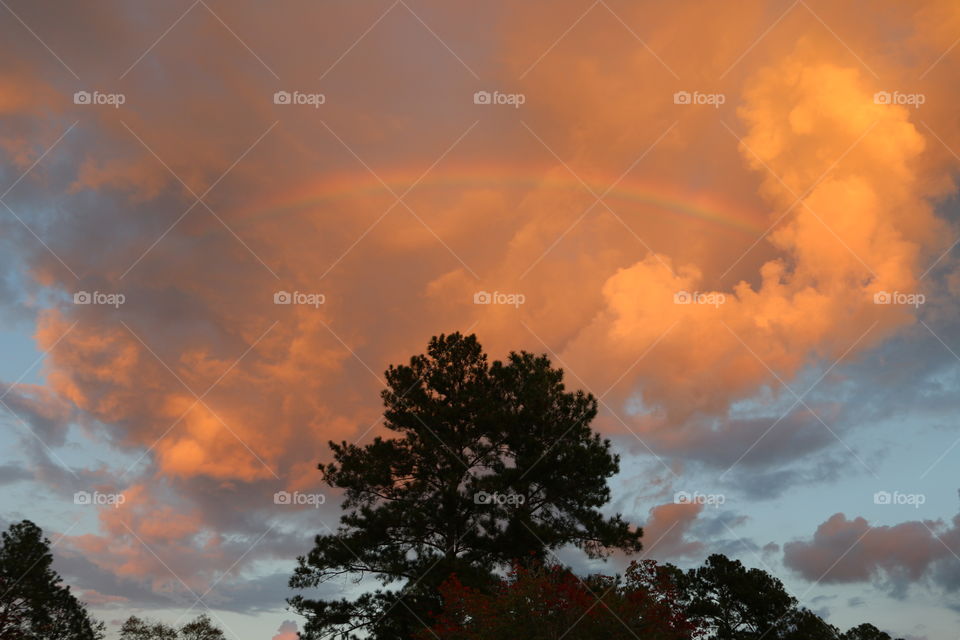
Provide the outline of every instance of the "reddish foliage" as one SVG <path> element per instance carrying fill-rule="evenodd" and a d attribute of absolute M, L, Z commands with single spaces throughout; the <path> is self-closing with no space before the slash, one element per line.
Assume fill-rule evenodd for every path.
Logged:
<path fill-rule="evenodd" d="M 505 638 L 523 638 L 527 640 L 637 640 L 691 640 L 700 636 L 700 630 L 684 617 L 673 583 L 653 560 L 632 562 L 624 577 L 591 576 L 583 580 L 561 566 L 514 567 L 489 593 L 462 584 L 456 576 L 452 576 L 440 587 L 445 609 L 435 619 L 434 627 L 419 634 L 421 639 L 460 640 L 501 640 Z"/>

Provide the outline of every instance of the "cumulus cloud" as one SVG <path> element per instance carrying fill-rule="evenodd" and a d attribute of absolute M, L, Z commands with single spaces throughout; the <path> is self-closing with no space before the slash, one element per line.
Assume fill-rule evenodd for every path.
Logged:
<path fill-rule="evenodd" d="M 294 621 L 284 621 L 280 626 L 277 634 L 271 640 L 297 640 L 299 637 L 297 625 Z"/>
<path fill-rule="evenodd" d="M 123 479 L 125 504 L 100 512 L 98 530 L 65 541 L 95 569 L 160 592 L 180 587 L 151 549 L 191 588 L 201 589 L 259 539 L 268 520 L 298 523 L 269 533 L 238 570 L 252 570 L 255 558 L 293 557 L 320 523 L 336 521 L 336 495 L 320 509 L 278 509 L 271 499 L 277 490 L 321 491 L 316 467 L 330 439 L 363 439 L 380 432 L 378 399 L 383 368 L 421 350 L 434 332 L 474 329 L 496 358 L 515 348 L 549 352 L 567 368 L 568 383 L 605 395 L 606 411 L 597 425 L 610 434 L 632 428 L 667 458 L 729 466 L 765 433 L 777 416 L 732 414 L 734 403 L 759 396 L 779 400 L 805 369 L 857 358 L 915 322 L 913 308 L 872 304 L 877 291 L 925 291 L 922 273 L 945 247 L 948 227 L 933 211 L 951 185 L 952 158 L 907 107 L 875 104 L 876 68 L 887 78 L 915 77 L 951 43 L 960 15 L 949 1 L 863 14 L 847 6 L 816 5 L 824 20 L 845 32 L 860 61 L 801 6 L 743 57 L 745 47 L 769 22 L 764 1 L 703 3 L 701 20 L 687 20 L 669 3 L 600 3 L 558 43 L 556 39 L 584 11 L 579 2 L 533 2 L 509 9 L 531 18 L 503 20 L 506 4 L 460 9 L 437 1 L 396 5 L 351 54 L 339 56 L 387 7 L 303 4 L 263 8 L 247 1 L 194 9 L 153 48 L 157 24 L 172 25 L 183 8 L 111 3 L 81 8 L 38 2 L 15 7 L 81 79 L 64 68 L 14 20 L 0 26 L 3 58 L 17 61 L 0 71 L 0 143 L 10 184 L 69 129 L 53 150 L 4 199 L 44 241 L 13 220 L 0 222 L 22 265 L 20 293 L 37 301 L 36 343 L 46 351 L 44 386 L 17 385 L 10 406 L 53 448 L 61 447 L 73 426 L 140 461 L 131 469 L 110 469 L 109 480 Z M 836 442 L 812 416 L 837 417 L 827 402 L 793 408 L 741 463 L 764 480 L 740 488 L 769 496 L 792 483 L 837 478 L 837 463 L 808 473 L 780 469 L 787 458 L 823 452 Z M 703 548 L 691 535 L 699 508 L 662 504 L 650 510 L 647 543 L 682 557 Z M 931 87 L 925 121 L 948 146 L 960 144 L 950 82 Z M 110 111 L 72 104 L 73 91 L 96 86 L 126 94 L 124 108 Z M 490 109 L 471 103 L 474 90 L 524 91 L 523 110 Z M 322 110 L 272 104 L 275 90 L 315 89 L 328 97 Z M 673 104 L 674 91 L 721 91 L 727 98 L 720 110 Z M 522 308 L 472 304 L 478 290 L 525 293 Z M 78 291 L 123 292 L 123 306 L 73 305 L 72 294 Z M 277 291 L 324 294 L 323 305 L 275 305 Z M 673 303 L 678 290 L 724 295 L 718 306 Z M 846 539 L 859 523 L 828 526 L 825 540 Z M 803 566 L 820 567 L 816 548 L 791 550 Z M 955 74 L 957 61 L 947 56 L 933 73 Z M 866 561 L 849 575 L 870 575 L 877 567 Z M 891 32 L 902 55 L 890 55 Z"/>
<path fill-rule="evenodd" d="M 938 521 L 908 521 L 895 525 L 872 526 L 862 516 L 850 519 L 838 512 L 818 526 L 811 539 L 788 542 L 783 547 L 784 564 L 799 573 L 808 580 L 829 583 L 850 583 L 876 581 L 887 585 L 893 593 L 902 597 L 910 584 L 925 580 L 933 580 L 951 590 L 956 590 L 960 585 L 955 578 L 957 572 L 952 568 L 960 545 L 960 515 L 948 524 Z"/>

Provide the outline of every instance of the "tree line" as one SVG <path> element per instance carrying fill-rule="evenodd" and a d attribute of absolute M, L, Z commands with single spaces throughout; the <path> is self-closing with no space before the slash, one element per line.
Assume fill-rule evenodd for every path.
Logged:
<path fill-rule="evenodd" d="M 605 516 L 600 510 L 611 500 L 607 480 L 619 471 L 619 458 L 591 427 L 599 405 L 591 394 L 565 388 L 563 374 L 546 356 L 514 351 L 505 361 L 489 361 L 475 335 L 453 334 L 431 338 L 426 352 L 386 371 L 387 386 L 382 393 L 385 426 L 394 437 L 378 437 L 366 445 L 330 442 L 332 462 L 318 465 L 324 482 L 344 495 L 338 529 L 316 536 L 311 550 L 299 558 L 289 584 L 296 594 L 287 603 L 304 618 L 302 640 L 480 640 L 510 638 L 534 640 L 638 639 L 643 640 L 892 640 L 888 634 L 867 623 L 842 632 L 799 603 L 775 576 L 715 553 L 701 566 L 686 570 L 647 559 L 633 560 L 623 575 L 578 575 L 557 561 L 558 550 L 578 548 L 586 557 L 634 556 L 642 550 L 642 531 L 617 514 Z M 0 640 L 100 640 L 105 626 L 93 620 L 52 569 L 49 543 L 36 526 L 25 520 L 3 534 L 0 568 Z M 204 615 L 179 628 L 131 616 L 120 630 L 122 640 L 220 640 L 224 634 Z M 318 587 L 345 576 L 359 582 L 370 577 L 379 585 L 355 597 L 317 598 Z"/>

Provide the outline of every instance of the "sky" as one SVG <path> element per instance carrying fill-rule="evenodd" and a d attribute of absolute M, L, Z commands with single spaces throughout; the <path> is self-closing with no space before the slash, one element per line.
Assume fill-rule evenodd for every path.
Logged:
<path fill-rule="evenodd" d="M 291 640 L 302 620 L 285 608 L 286 580 L 315 535 L 337 525 L 340 497 L 322 484 L 316 464 L 329 460 L 328 440 L 364 443 L 386 432 L 380 419 L 384 369 L 423 351 L 431 335 L 475 332 L 492 359 L 521 349 L 550 355 L 570 387 L 591 391 L 601 402 L 595 425 L 623 456 L 609 509 L 644 527 L 648 557 L 692 567 L 717 551 L 777 575 L 796 599 L 843 629 L 865 621 L 912 640 L 953 637 L 960 618 L 960 435 L 956 423 L 960 362 L 957 169 L 960 162 L 960 6 L 951 0 L 894 1 L 544 0 L 468 2 L 446 0 L 120 1 L 0 0 L 0 486 L 0 525 L 31 518 L 52 538 L 56 569 L 113 633 L 131 613 L 175 623 L 206 612 L 234 639 Z M 616 571 L 623 559 L 600 565 L 564 551 L 563 560 L 580 570 Z M 307 498 L 276 503 L 282 491 Z"/>

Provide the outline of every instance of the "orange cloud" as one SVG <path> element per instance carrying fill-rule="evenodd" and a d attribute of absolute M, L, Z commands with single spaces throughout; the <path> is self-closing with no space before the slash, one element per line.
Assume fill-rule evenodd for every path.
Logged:
<path fill-rule="evenodd" d="M 128 301 L 119 308 L 51 303 L 40 314 L 36 340 L 46 350 L 46 389 L 97 422 L 115 446 L 143 457 L 127 504 L 100 516 L 104 534 L 75 540 L 98 564 L 122 575 L 169 576 L 123 525 L 182 561 L 174 568 L 187 577 L 228 561 L 211 531 L 252 531 L 249 522 L 217 509 L 228 495 L 235 509 L 267 514 L 273 491 L 315 488 L 328 441 L 377 434 L 382 369 L 420 351 L 435 332 L 473 329 L 496 358 L 517 348 L 557 353 L 571 385 L 608 393 L 610 407 L 641 406 L 627 421 L 678 455 L 694 455 L 717 442 L 698 417 L 725 417 L 732 403 L 793 379 L 809 364 L 857 356 L 913 322 L 913 308 L 872 303 L 878 291 L 926 292 L 924 272 L 946 245 L 948 227 L 933 211 L 949 192 L 960 130 L 954 111 L 956 55 L 931 64 L 952 44 L 960 14 L 952 2 L 881 3 L 887 12 L 816 1 L 797 5 L 767 36 L 756 40 L 776 18 L 762 1 L 700 3 L 695 20 L 668 2 L 601 2 L 567 32 L 584 10 L 580 2 L 550 0 L 521 6 L 485 5 L 468 18 L 444 2 L 417 3 L 417 12 L 460 57 L 460 61 L 399 4 L 340 62 L 339 55 L 380 15 L 376 7 L 283 6 L 264 12 L 243 1 L 216 8 L 261 60 L 200 5 L 116 85 L 129 99 L 118 113 L 83 110 L 69 101 L 76 84 L 28 35 L 4 40 L 0 47 L 31 73 L 0 77 L 0 117 L 11 124 L 0 138 L 5 154 L 24 169 L 38 157 L 35 140 L 53 140 L 76 118 L 81 124 L 11 195 L 12 207 L 33 213 L 51 254 L 24 231 L 21 249 L 38 291 L 123 291 Z M 30 8 L 26 21 L 47 27 L 83 79 L 118 77 L 156 37 L 121 11 L 73 11 L 67 33 Z M 923 118 L 911 107 L 874 104 L 873 93 L 907 86 L 930 68 Z M 315 88 L 328 96 L 322 111 L 273 105 L 274 90 Z M 682 534 L 696 512 L 662 504 L 651 512 L 647 541 L 674 523 Z M 522 109 L 498 110 L 471 103 L 479 88 L 526 94 Z M 472 303 L 477 290 L 524 293 L 521 308 Z M 673 104 L 674 92 L 722 92 L 722 108 Z M 280 290 L 324 294 L 323 306 L 274 305 Z M 705 293 L 719 304 L 675 304 L 680 291 Z M 156 6 L 148 18 L 171 25 L 173 8 Z M 690 552 L 697 543 L 676 539 L 675 548 Z"/>
<path fill-rule="evenodd" d="M 694 556 L 701 553 L 704 548 L 704 542 L 687 539 L 686 534 L 703 509 L 704 504 L 684 503 L 667 503 L 650 508 L 650 516 L 644 526 L 645 552 L 655 557 L 671 557 Z"/>

